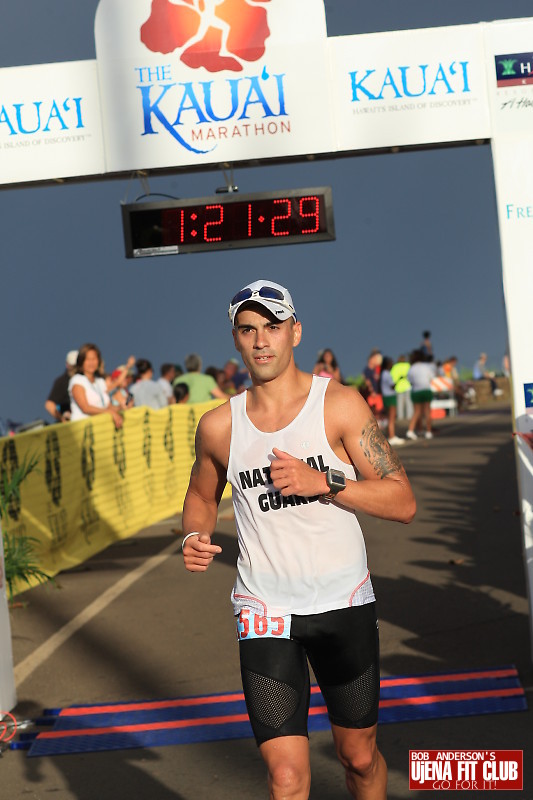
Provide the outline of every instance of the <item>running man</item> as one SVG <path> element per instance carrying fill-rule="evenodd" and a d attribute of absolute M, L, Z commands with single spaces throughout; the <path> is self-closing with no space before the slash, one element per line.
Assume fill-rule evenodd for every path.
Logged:
<path fill-rule="evenodd" d="M 237 620 L 243 688 L 253 731 L 267 768 L 271 799 L 307 800 L 311 786 L 307 722 L 310 692 L 309 659 L 326 702 L 337 753 L 344 768 L 348 790 L 357 800 L 386 800 L 387 766 L 376 745 L 379 692 L 379 664 L 377 619 L 363 536 L 355 511 L 407 523 L 412 520 L 417 505 L 400 461 L 380 430 L 371 411 L 357 391 L 328 378 L 301 372 L 295 365 L 293 352 L 303 332 L 288 289 L 265 279 L 246 286 L 231 301 L 229 313 L 236 348 L 250 373 L 253 387 L 201 417 L 196 436 L 196 456 L 183 511 L 183 554 L 186 568 L 192 572 L 204 572 L 222 548 L 210 541 L 217 521 L 217 508 L 227 480 L 231 483 L 240 551 L 232 601 Z"/>

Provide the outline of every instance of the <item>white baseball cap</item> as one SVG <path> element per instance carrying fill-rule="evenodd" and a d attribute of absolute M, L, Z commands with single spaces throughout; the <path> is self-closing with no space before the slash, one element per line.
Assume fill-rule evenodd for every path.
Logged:
<path fill-rule="evenodd" d="M 66 358 L 66 364 L 69 366 L 77 366 L 78 350 L 72 350 L 67 353 Z"/>
<path fill-rule="evenodd" d="M 228 312 L 229 318 L 233 326 L 237 312 L 244 302 L 252 302 L 260 304 L 264 307 L 275 317 L 281 321 L 287 320 L 292 316 L 296 322 L 296 315 L 293 300 L 288 290 L 284 287 L 272 281 L 266 280 L 259 280 L 249 284 L 239 291 L 231 300 Z"/>

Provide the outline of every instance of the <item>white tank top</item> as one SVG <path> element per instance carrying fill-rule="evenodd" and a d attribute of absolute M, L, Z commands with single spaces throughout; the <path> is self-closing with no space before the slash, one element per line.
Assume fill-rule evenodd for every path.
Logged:
<path fill-rule="evenodd" d="M 246 414 L 247 391 L 231 398 L 232 429 L 227 478 L 231 485 L 239 546 L 236 581 L 232 593 L 232 602 L 236 615 L 245 607 L 271 617 L 289 614 L 312 614 L 371 602 L 374 598 L 368 571 L 365 544 L 360 526 L 354 512 L 332 503 L 324 504 L 316 497 L 282 496 L 270 482 L 269 467 L 275 446 L 323 471 L 332 468 L 341 469 L 349 479 L 356 480 L 355 469 L 338 458 L 327 441 L 324 422 L 324 400 L 329 378 L 313 376 L 311 388 L 304 406 L 292 422 L 280 431 L 270 432 L 258 431 Z"/>

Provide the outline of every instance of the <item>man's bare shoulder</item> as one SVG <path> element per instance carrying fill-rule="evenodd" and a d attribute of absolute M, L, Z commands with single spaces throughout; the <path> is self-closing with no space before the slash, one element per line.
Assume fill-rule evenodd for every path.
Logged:
<path fill-rule="evenodd" d="M 330 380 L 327 388 L 325 402 L 325 410 L 327 415 L 332 414 L 336 416 L 344 416 L 353 417 L 354 414 L 366 418 L 371 412 L 367 404 L 356 387 L 342 384 L 335 380 Z"/>
<path fill-rule="evenodd" d="M 214 459 L 222 464 L 227 465 L 231 435 L 231 410 L 229 401 L 205 413 L 201 418 L 198 425 L 196 438 L 197 446 L 197 455 L 199 447 L 204 454 L 210 454 Z"/>
<path fill-rule="evenodd" d="M 231 432 L 231 410 L 229 400 L 203 414 L 199 422 L 198 428 L 201 429 L 202 436 L 209 438 L 213 437 L 217 438 L 217 435 L 224 436 L 227 431 Z"/>

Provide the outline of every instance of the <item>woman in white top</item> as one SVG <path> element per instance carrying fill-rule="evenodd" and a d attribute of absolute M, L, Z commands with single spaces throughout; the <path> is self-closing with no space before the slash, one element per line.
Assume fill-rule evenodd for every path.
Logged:
<path fill-rule="evenodd" d="M 104 413 L 111 414 L 116 427 L 120 428 L 124 422 L 118 408 L 111 405 L 105 379 L 101 375 L 102 358 L 100 350 L 96 345 L 87 343 L 80 348 L 77 361 L 77 372 L 69 381 L 69 392 L 71 403 L 71 422 Z"/>
<path fill-rule="evenodd" d="M 415 350 L 411 355 L 411 366 L 408 373 L 407 378 L 411 384 L 411 396 L 414 408 L 414 412 L 409 424 L 406 437 L 413 440 L 417 439 L 416 430 L 418 426 L 426 426 L 425 439 L 433 438 L 431 427 L 431 401 L 433 397 L 431 382 L 436 375 L 436 367 L 434 363 L 426 361 L 424 355 L 421 350 Z"/>

